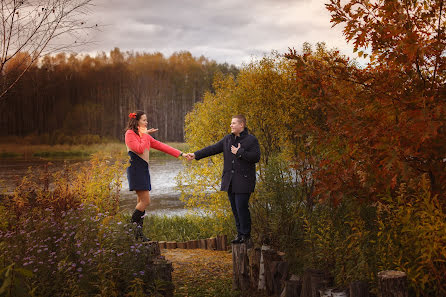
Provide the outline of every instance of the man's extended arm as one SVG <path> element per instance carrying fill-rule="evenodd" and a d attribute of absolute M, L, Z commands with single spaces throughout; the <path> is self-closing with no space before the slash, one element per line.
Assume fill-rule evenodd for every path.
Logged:
<path fill-rule="evenodd" d="M 198 160 L 207 157 L 217 154 L 221 153 L 223 152 L 224 140 L 225 139 L 223 139 L 218 142 L 214 144 L 197 151 L 195 153 L 189 154 L 191 158 L 191 159 L 195 159 Z"/>

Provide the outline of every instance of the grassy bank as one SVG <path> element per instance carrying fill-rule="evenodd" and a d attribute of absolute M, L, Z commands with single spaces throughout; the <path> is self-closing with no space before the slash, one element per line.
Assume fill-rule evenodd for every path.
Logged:
<path fill-rule="evenodd" d="M 126 155 L 127 153 L 125 144 L 120 142 L 109 142 L 111 143 L 83 145 L 24 145 L 0 143 L 0 158 L 26 158 L 24 159 L 37 158 L 53 159 L 62 158 L 66 159 L 77 158 L 90 158 L 94 153 L 101 152 Z M 187 144 L 183 143 L 168 142 L 167 144 L 182 151 L 186 152 L 188 148 Z M 150 152 L 151 157 L 160 158 L 167 156 L 165 153 L 152 149 Z"/>
<path fill-rule="evenodd" d="M 158 241 L 184 241 L 209 238 L 217 235 L 224 234 L 228 235 L 230 239 L 233 233 L 235 235 L 235 231 L 232 220 L 225 221 L 209 216 L 203 216 L 191 214 L 188 214 L 183 216 L 148 215 L 145 219 L 144 224 L 144 232 L 150 239 Z M 130 221 L 130 215 L 126 215 L 126 221 Z"/>

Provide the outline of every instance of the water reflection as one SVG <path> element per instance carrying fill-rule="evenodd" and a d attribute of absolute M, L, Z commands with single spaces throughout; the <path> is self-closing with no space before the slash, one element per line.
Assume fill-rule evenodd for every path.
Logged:
<path fill-rule="evenodd" d="M 150 191 L 151 203 L 147 210 L 148 212 L 152 213 L 169 215 L 176 214 L 183 214 L 187 211 L 184 208 L 184 204 L 179 200 L 180 194 L 175 188 L 176 185 L 175 178 L 183 166 L 180 160 L 168 158 L 169 159 L 151 159 L 149 163 L 149 167 L 151 178 L 152 191 Z M 133 211 L 136 204 L 136 193 L 128 190 L 128 182 L 125 172 L 123 175 L 123 188 L 121 196 L 121 209 L 129 210 Z"/>

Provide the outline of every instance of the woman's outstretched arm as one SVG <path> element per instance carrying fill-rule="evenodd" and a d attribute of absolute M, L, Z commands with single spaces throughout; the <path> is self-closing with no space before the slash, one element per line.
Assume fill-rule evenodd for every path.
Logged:
<path fill-rule="evenodd" d="M 181 151 L 170 146 L 166 144 L 154 139 L 152 136 L 148 135 L 147 135 L 149 139 L 150 143 L 150 146 L 154 148 L 165 153 L 173 156 L 177 158 L 181 155 Z"/>

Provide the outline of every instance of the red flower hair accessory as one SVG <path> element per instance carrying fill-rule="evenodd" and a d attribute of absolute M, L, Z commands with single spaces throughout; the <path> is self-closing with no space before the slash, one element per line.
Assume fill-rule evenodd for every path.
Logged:
<path fill-rule="evenodd" d="M 130 118 L 136 119 L 136 113 L 130 113 L 129 115 L 129 119 Z"/>

